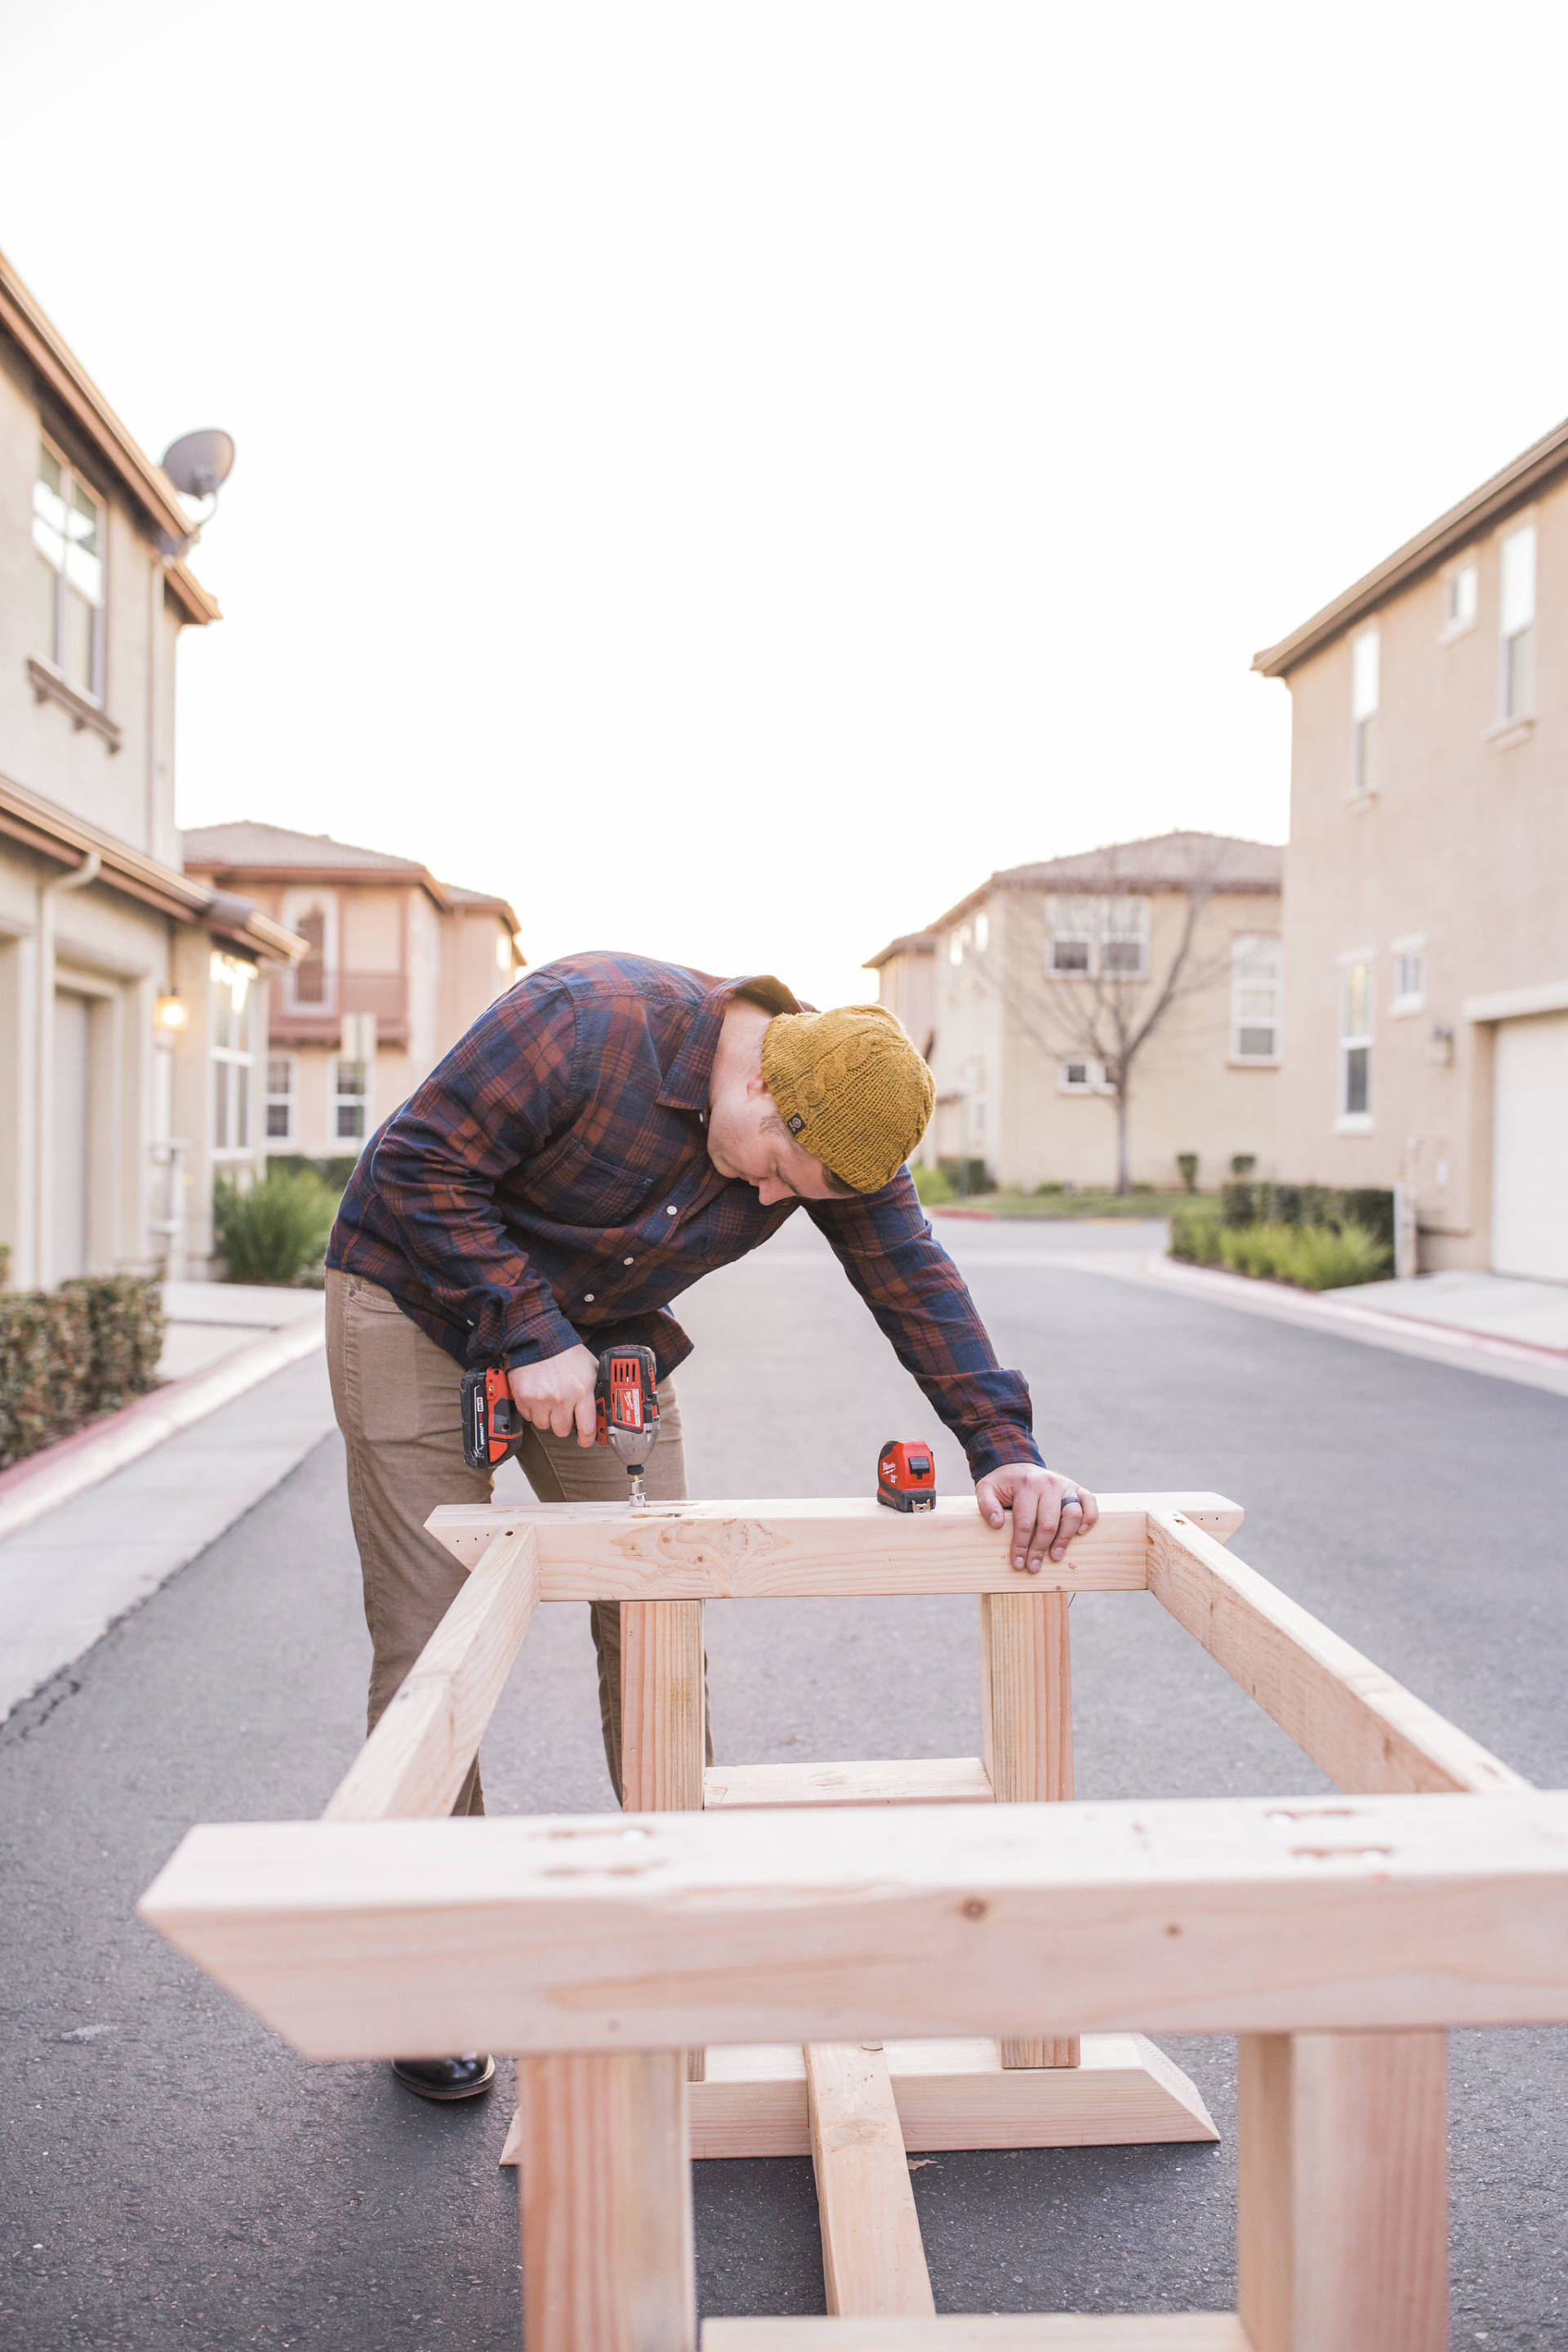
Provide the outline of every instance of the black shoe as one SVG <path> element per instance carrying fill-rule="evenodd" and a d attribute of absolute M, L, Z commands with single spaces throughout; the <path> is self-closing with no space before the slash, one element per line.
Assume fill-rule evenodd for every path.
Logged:
<path fill-rule="evenodd" d="M 496 2073 L 493 2056 L 470 2054 L 426 2061 L 401 2060 L 391 2062 L 395 2077 L 405 2088 L 424 2098 L 442 2102 L 460 2101 L 479 2096 L 489 2091 Z"/>

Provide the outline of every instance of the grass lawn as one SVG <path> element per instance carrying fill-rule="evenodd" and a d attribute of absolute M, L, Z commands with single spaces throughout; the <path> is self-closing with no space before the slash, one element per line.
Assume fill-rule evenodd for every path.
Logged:
<path fill-rule="evenodd" d="M 1174 1205 L 1206 1197 L 1181 1191 L 1135 1192 L 1125 1196 L 1107 1192 L 1081 1191 L 1076 1193 L 1028 1194 L 1003 1192 L 925 1204 L 935 1215 L 949 1208 L 982 1211 L 999 1218 L 1060 1220 L 1091 1218 L 1160 1218 L 1168 1215 Z"/>

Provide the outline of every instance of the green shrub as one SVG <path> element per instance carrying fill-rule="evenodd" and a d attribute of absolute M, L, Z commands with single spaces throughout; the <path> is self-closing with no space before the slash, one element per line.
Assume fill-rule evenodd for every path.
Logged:
<path fill-rule="evenodd" d="M 1241 1153 L 1233 1156 L 1230 1164 L 1232 1177 L 1240 1180 L 1249 1179 L 1257 1169 L 1257 1154 Z"/>
<path fill-rule="evenodd" d="M 296 1153 L 268 1155 L 267 1165 L 269 1173 L 279 1170 L 290 1173 L 305 1172 L 316 1176 L 340 1196 L 352 1178 L 358 1164 L 358 1155 L 315 1157 Z"/>
<path fill-rule="evenodd" d="M 940 1158 L 938 1165 L 959 1198 L 987 1193 L 997 1189 L 984 1158 Z"/>
<path fill-rule="evenodd" d="M 923 1204 L 940 1205 L 952 1202 L 958 1197 L 955 1188 L 947 1175 L 939 1168 L 917 1165 L 911 1171 L 918 1196 Z"/>
<path fill-rule="evenodd" d="M 1320 1291 L 1374 1280 L 1388 1268 L 1389 1248 L 1365 1227 L 1349 1221 L 1342 1226 L 1293 1226 L 1277 1222 L 1222 1229 L 1219 1234 L 1220 1254 L 1233 1271 L 1254 1277 L 1277 1279 L 1298 1286 Z"/>
<path fill-rule="evenodd" d="M 1177 1203 L 1172 1210 L 1169 1254 L 1175 1258 L 1200 1265 L 1216 1265 L 1221 1257 L 1221 1223 L 1218 1204 L 1211 1201 Z"/>
<path fill-rule="evenodd" d="M 1250 1226 L 1258 1221 L 1258 1210 L 1255 1187 L 1249 1182 L 1233 1180 L 1222 1185 L 1220 1194 L 1222 1223 L 1228 1228 L 1241 1228 Z"/>
<path fill-rule="evenodd" d="M 293 1286 L 324 1252 L 336 1213 L 338 1196 L 312 1172 L 269 1170 L 266 1176 L 243 1192 L 230 1179 L 218 1178 L 214 1190 L 214 1223 L 217 1242 L 226 1265 L 226 1278 L 231 1282 Z"/>
<path fill-rule="evenodd" d="M 49 1293 L 23 1293 L 0 1296 L 0 1468 L 5 1468 L 76 1429 L 98 1412 L 118 1406 L 153 1385 L 163 1332 L 159 1286 L 154 1280 L 121 1276 L 81 1278 Z"/>
<path fill-rule="evenodd" d="M 1062 1180 L 1050 1180 L 1040 1183 L 1036 1189 L 1036 1197 L 1054 1197 L 1065 1195 L 1068 1188 Z"/>
<path fill-rule="evenodd" d="M 1176 1164 L 1185 1190 L 1189 1193 L 1196 1192 L 1201 1156 L 1195 1152 L 1183 1152 L 1176 1155 Z"/>

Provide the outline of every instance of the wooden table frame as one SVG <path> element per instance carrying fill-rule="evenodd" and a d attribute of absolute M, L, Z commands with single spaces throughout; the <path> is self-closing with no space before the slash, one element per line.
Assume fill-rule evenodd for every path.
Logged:
<path fill-rule="evenodd" d="M 1447 2346 L 1446 2027 L 1568 2020 L 1568 1798 L 1542 1796 L 1226 1552 L 1200 1519 L 1230 1532 L 1241 1515 L 1219 1497 L 1109 1497 L 1101 1527 L 1025 1591 L 970 1503 L 915 1520 L 842 1503 L 449 1511 L 432 1524 L 474 1572 L 319 1822 L 195 1830 L 143 1899 L 142 1915 L 309 2056 L 342 2059 L 489 2046 L 516 2052 L 528 2352 L 692 2352 L 691 2107 L 719 2085 L 688 2080 L 689 2049 L 795 2045 L 822 2218 L 828 2319 L 710 2321 L 704 2352 L 1025 2345 L 1081 2352 L 1436 2352 Z M 1138 2030 L 1240 2033 L 1238 2313 L 1140 2319 L 935 2317 L 904 2156 L 920 2139 L 908 2050 L 940 2033 L 1059 2051 L 1079 2032 L 1129 2037 Z M 1051 1798 L 957 1814 L 954 1790 L 894 1786 L 895 1806 L 780 1802 L 764 1837 L 728 1802 L 701 1811 L 701 1600 L 762 1594 L 957 1590 L 981 1593 L 990 1685 L 988 1778 L 1001 1795 L 1000 1755 L 1021 1756 Z M 1150 1590 L 1350 1797 L 1100 1807 L 1062 1801 L 1067 1598 L 1075 1590 Z M 622 1601 L 630 1818 L 446 1820 L 540 1599 Z"/>

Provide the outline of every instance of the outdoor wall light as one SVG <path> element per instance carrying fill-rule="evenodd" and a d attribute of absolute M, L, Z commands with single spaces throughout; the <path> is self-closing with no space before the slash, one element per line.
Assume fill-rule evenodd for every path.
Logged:
<path fill-rule="evenodd" d="M 172 1036 L 184 1030 L 188 1024 L 188 1010 L 176 990 L 159 995 L 155 1008 L 155 1028 L 161 1034 Z"/>
<path fill-rule="evenodd" d="M 1455 1031 L 1453 1025 L 1436 1022 L 1432 1026 L 1430 1049 L 1432 1061 L 1438 1066 L 1449 1066 L 1453 1063 L 1455 1051 Z"/>

